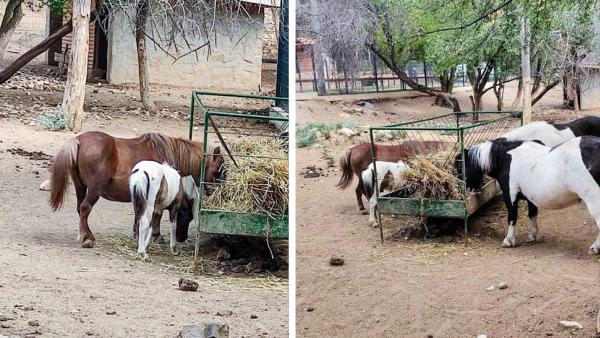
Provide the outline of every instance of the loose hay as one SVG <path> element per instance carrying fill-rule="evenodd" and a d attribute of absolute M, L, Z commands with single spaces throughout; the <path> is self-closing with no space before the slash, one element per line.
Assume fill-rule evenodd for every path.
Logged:
<path fill-rule="evenodd" d="M 447 156 L 448 152 L 439 152 L 437 153 L 416 155 L 406 161 L 409 168 L 403 172 L 402 176 L 394 181 L 395 189 L 402 188 L 407 189 L 413 197 L 421 198 L 451 200 L 456 199 L 461 199 L 462 196 L 458 189 L 459 181 L 453 169 L 448 168 L 447 162 L 448 158 Z"/>
<path fill-rule="evenodd" d="M 252 213 L 268 214 L 273 217 L 286 214 L 288 209 L 288 163 L 287 142 L 276 139 L 241 139 L 229 142 L 227 144 L 238 164 L 239 168 L 230 160 L 226 159 L 225 164 L 227 171 L 227 179 L 223 183 L 212 185 L 212 193 L 203 200 L 203 207 L 210 209 Z"/>

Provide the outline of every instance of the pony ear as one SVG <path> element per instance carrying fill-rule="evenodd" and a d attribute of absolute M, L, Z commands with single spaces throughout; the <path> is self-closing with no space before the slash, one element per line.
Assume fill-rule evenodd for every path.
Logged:
<path fill-rule="evenodd" d="M 219 155 L 219 156 L 221 155 L 221 151 L 220 146 L 218 146 L 214 148 L 213 151 L 213 155 Z"/>

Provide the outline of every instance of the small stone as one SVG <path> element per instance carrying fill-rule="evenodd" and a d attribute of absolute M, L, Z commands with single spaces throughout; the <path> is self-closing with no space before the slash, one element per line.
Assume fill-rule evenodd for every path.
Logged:
<path fill-rule="evenodd" d="M 486 291 L 493 291 L 495 287 L 493 285 L 488 287 L 487 286 Z"/>
<path fill-rule="evenodd" d="M 34 310 L 33 306 L 27 306 L 22 309 L 25 311 L 32 311 Z M 26 257 L 26 254 L 25 255 Z"/>
<path fill-rule="evenodd" d="M 252 319 L 256 319 L 259 317 L 257 315 L 253 314 L 249 317 Z"/>
<path fill-rule="evenodd" d="M 487 335 L 481 334 L 483 335 L 478 335 L 477 338 L 487 338 Z"/>
<path fill-rule="evenodd" d="M 84 333 L 88 336 L 92 336 L 95 334 L 91 331 L 87 331 Z"/>
<path fill-rule="evenodd" d="M 11 326 L 12 325 L 6 322 L 2 322 L 0 325 L 1 328 L 10 328 Z"/>
<path fill-rule="evenodd" d="M 500 282 L 498 285 L 498 289 L 500 289 L 500 290 L 508 288 L 508 285 L 504 282 Z"/>
<path fill-rule="evenodd" d="M 8 321 L 13 320 L 17 319 L 13 316 L 8 315 L 0 314 L 0 322 Z"/>
<path fill-rule="evenodd" d="M 565 329 L 573 329 L 578 330 L 583 329 L 583 327 L 580 323 L 573 321 L 560 321 L 558 325 Z"/>
<path fill-rule="evenodd" d="M 553 333 L 551 332 L 546 332 L 545 335 L 548 336 L 553 336 Z"/>
<path fill-rule="evenodd" d="M 229 310 L 228 310 L 221 312 L 219 311 L 215 314 L 218 316 L 227 316 L 227 317 L 232 315 L 233 313 L 233 311 Z"/>
<path fill-rule="evenodd" d="M 312 312 L 316 309 L 313 307 L 307 307 L 306 310 L 308 312 Z"/>
<path fill-rule="evenodd" d="M 335 266 L 340 266 L 344 265 L 345 262 L 343 258 L 339 257 L 331 257 L 330 261 L 330 265 Z"/>
<path fill-rule="evenodd" d="M 29 322 L 28 320 L 28 325 L 33 327 L 37 327 L 41 325 L 40 324 L 39 321 L 35 320 L 30 320 Z"/>
<path fill-rule="evenodd" d="M 116 315 L 117 312 L 114 310 L 109 310 L 105 312 L 107 313 L 105 314 L 110 315 Z"/>
<path fill-rule="evenodd" d="M 180 279 L 178 283 L 179 289 L 183 291 L 197 291 L 199 284 L 195 281 L 187 279 L 181 278 Z"/>

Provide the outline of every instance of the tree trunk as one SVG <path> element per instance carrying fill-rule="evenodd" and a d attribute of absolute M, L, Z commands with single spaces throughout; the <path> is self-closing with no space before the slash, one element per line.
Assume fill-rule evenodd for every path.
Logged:
<path fill-rule="evenodd" d="M 521 55 L 521 69 L 523 81 L 523 123 L 526 124 L 532 121 L 532 86 L 530 58 L 530 34 L 528 14 L 523 7 L 521 9 L 521 15 L 520 19 L 521 25 L 520 33 Z"/>
<path fill-rule="evenodd" d="M 69 128 L 75 131 L 80 131 L 82 124 L 84 115 L 83 108 L 84 103 L 87 74 L 89 43 L 89 33 L 90 11 L 91 0 L 73 0 L 72 19 L 73 27 L 71 59 L 69 65 L 65 87 L 65 91 L 62 104 L 62 110 L 69 120 Z"/>
<path fill-rule="evenodd" d="M 398 78 L 404 82 L 407 86 L 416 91 L 418 91 L 434 97 L 439 97 L 449 104 L 452 108 L 454 112 L 461 112 L 461 109 L 457 99 L 450 94 L 440 91 L 434 90 L 430 88 L 419 84 L 409 77 L 404 70 L 397 66 L 394 60 L 387 57 L 373 45 L 368 45 L 369 49 L 375 53 L 379 59 L 383 61 L 388 68 L 394 72 Z"/>
<path fill-rule="evenodd" d="M 54 43 L 58 41 L 63 37 L 67 35 L 71 32 L 73 28 L 72 21 L 66 23 L 58 30 L 28 51 L 21 56 L 10 64 L 7 68 L 0 72 L 0 84 L 5 82 L 20 69 L 27 64 L 37 56 L 41 54 L 50 48 Z"/>
<path fill-rule="evenodd" d="M 141 99 L 144 109 L 152 113 L 156 113 L 156 107 L 150 96 L 150 87 L 146 45 L 145 35 L 145 31 L 149 7 L 148 0 L 142 0 L 137 4 L 136 17 L 136 27 L 135 35 L 137 47 L 138 70 L 139 78 L 139 86 Z"/>
<path fill-rule="evenodd" d="M 515 98 L 511 105 L 511 111 L 515 111 L 516 110 L 518 105 L 521 101 L 522 94 L 523 90 L 523 82 L 522 78 L 520 78 L 518 84 L 517 93 Z"/>
<path fill-rule="evenodd" d="M 22 8 L 22 4 L 23 0 L 9 0 L 6 5 L 5 12 L 3 16 L 2 21 L 0 25 L 0 63 L 2 62 L 8 43 L 9 42 L 13 32 L 23 16 Z"/>
<path fill-rule="evenodd" d="M 495 95 L 497 99 L 497 109 L 498 111 L 502 111 L 504 106 L 503 107 L 503 102 L 504 86 L 501 82 L 500 84 L 498 79 L 496 79 L 493 90 Z"/>
<path fill-rule="evenodd" d="M 440 90 L 445 93 L 452 94 L 454 84 L 456 67 L 452 67 L 449 71 L 443 71 L 439 78 L 440 86 L 441 86 Z M 452 108 L 452 105 L 449 105 L 443 98 L 438 96 L 435 101 L 436 105 L 448 108 Z"/>
<path fill-rule="evenodd" d="M 316 67 L 315 71 L 317 91 L 318 95 L 324 95 L 326 91 L 324 72 L 324 57 L 323 49 L 320 42 L 318 38 L 314 42 L 313 49 L 313 53 Z M 310 0 L 311 23 L 312 29 L 317 35 L 320 33 L 320 26 L 318 17 L 319 13 L 318 5 L 316 0 Z"/>
<path fill-rule="evenodd" d="M 557 80 L 552 83 L 546 86 L 532 101 L 532 105 L 535 105 L 544 95 L 561 82 L 560 80 Z"/>

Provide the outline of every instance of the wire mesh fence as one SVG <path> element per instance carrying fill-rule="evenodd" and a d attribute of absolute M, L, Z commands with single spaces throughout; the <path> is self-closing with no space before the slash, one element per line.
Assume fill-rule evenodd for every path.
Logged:
<path fill-rule="evenodd" d="M 380 134 L 387 134 L 394 133 L 396 141 L 387 144 L 405 145 L 414 156 L 420 155 L 432 162 L 439 169 L 456 176 L 457 191 L 465 199 L 470 193 L 465 189 L 464 179 L 457 169 L 457 166 L 462 166 L 463 158 L 460 151 L 471 146 L 500 137 L 509 131 L 521 125 L 521 112 L 502 112 L 483 111 L 479 112 L 452 113 L 433 118 L 406 123 L 370 128 L 373 142 L 378 139 Z M 375 161 L 388 161 L 391 159 L 378 154 L 374 150 L 373 157 Z"/>

